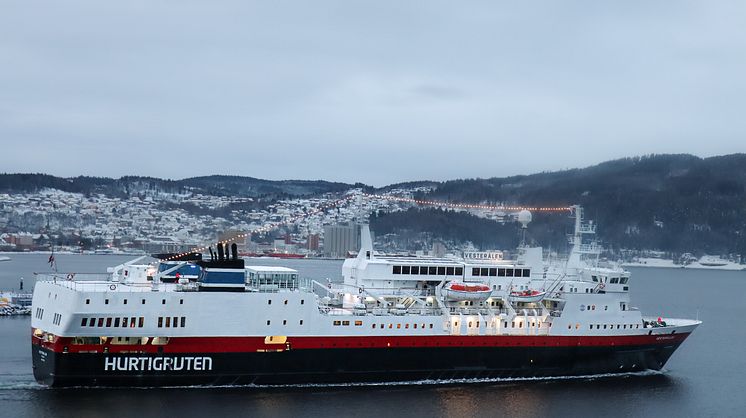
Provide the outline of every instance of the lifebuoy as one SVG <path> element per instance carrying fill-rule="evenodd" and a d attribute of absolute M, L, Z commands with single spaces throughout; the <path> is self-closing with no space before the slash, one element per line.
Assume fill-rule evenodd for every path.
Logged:
<path fill-rule="evenodd" d="M 115 284 L 111 284 L 109 287 L 109 289 L 113 291 L 114 290 L 116 290 L 116 286 Z"/>
<path fill-rule="evenodd" d="M 72 280 L 74 277 L 75 276 L 74 273 L 69 273 L 66 278 L 68 279 L 66 280 Z"/>

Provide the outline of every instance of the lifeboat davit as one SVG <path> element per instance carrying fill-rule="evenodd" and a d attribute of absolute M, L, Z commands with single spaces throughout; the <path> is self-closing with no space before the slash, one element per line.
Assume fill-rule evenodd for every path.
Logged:
<path fill-rule="evenodd" d="M 448 282 L 443 289 L 443 293 L 448 301 L 483 301 L 490 297 L 492 292 L 490 286 L 482 283 L 469 283 L 469 284 L 461 282 Z"/>
<path fill-rule="evenodd" d="M 514 291 L 510 293 L 511 300 L 518 302 L 538 302 L 542 300 L 547 292 L 535 290 L 525 290 L 523 291 Z"/>

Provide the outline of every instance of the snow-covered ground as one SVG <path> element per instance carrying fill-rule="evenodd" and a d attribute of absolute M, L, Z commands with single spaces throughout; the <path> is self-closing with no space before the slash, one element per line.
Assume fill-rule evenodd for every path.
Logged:
<path fill-rule="evenodd" d="M 636 261 L 622 263 L 622 265 L 626 267 L 647 267 L 670 268 L 704 269 L 727 270 L 746 270 L 746 265 L 735 263 L 730 261 L 721 266 L 703 266 L 698 262 L 694 262 L 685 266 L 679 264 L 675 264 L 673 260 L 656 258 L 645 258 L 641 257 L 634 260 Z"/>

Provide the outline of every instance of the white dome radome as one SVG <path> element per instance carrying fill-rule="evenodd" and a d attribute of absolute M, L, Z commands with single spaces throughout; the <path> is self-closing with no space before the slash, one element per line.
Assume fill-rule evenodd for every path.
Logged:
<path fill-rule="evenodd" d="M 519 212 L 517 218 L 519 223 L 520 222 L 521 223 L 523 228 L 526 228 L 528 224 L 532 221 L 532 213 L 525 209 Z"/>

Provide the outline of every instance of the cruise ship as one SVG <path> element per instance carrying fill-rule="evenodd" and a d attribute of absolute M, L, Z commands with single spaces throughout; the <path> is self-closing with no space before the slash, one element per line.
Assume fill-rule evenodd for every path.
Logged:
<path fill-rule="evenodd" d="M 594 375 L 659 370 L 700 323 L 696 320 L 646 317 L 629 302 L 630 272 L 616 266 L 598 266 L 599 246 L 594 243 L 595 224 L 583 222 L 582 207 L 574 206 L 575 224 L 570 257 L 562 263 L 545 263 L 542 248 L 522 246 L 516 258 L 508 261 L 500 251 L 466 253 L 458 258 L 388 256 L 375 253 L 367 225 L 362 227 L 360 253 L 344 262 L 342 283 L 300 277 L 297 271 L 289 268 L 245 265 L 235 246 L 219 245 L 208 254 L 159 255 L 160 263 L 138 264 L 139 260 L 111 268 L 106 276 L 93 280 L 77 275 L 39 277 L 33 293 L 32 344 L 34 377 L 42 384 L 52 386 L 147 386 L 337 384 L 375 382 L 452 381 L 456 379 L 480 379 Z"/>

